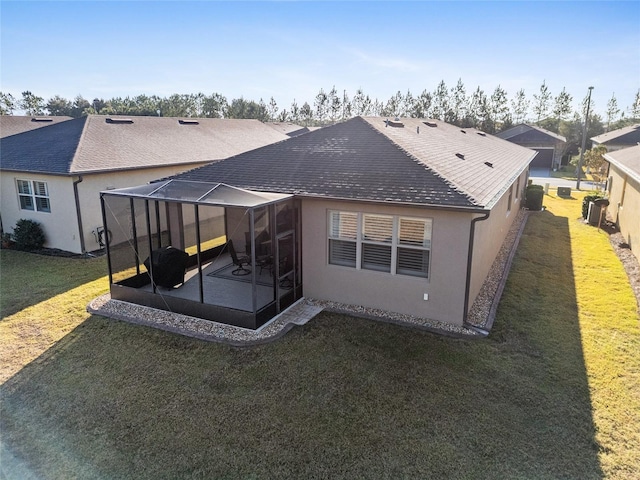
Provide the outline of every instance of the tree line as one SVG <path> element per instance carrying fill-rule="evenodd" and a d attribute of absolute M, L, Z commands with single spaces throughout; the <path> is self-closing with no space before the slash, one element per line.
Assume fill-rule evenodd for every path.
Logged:
<path fill-rule="evenodd" d="M 272 121 L 291 122 L 304 126 L 322 126 L 357 116 L 373 116 L 433 118 L 465 128 L 473 127 L 492 134 L 523 122 L 533 123 L 566 137 L 570 144 L 578 145 L 586 109 L 587 96 L 581 103 L 578 111 L 572 109 L 573 97 L 564 88 L 554 96 L 545 80 L 536 92 L 529 96 L 521 88 L 511 99 L 499 84 L 491 93 L 478 87 L 469 92 L 460 78 L 451 88 L 442 80 L 433 91 L 425 90 L 416 96 L 409 90 L 404 93 L 399 91 L 386 100 L 374 99 L 360 88 L 351 97 L 346 90 L 339 92 L 334 85 L 329 91 L 321 88 L 313 100 L 300 104 L 295 100 L 286 108 L 280 108 L 272 96 L 268 102 L 237 98 L 230 100 L 218 93 L 176 94 L 166 97 L 144 95 L 87 100 L 80 95 L 70 100 L 57 95 L 47 100 L 26 90 L 18 100 L 9 93 L 0 92 L 0 115 L 10 115 L 19 109 L 32 116 L 49 115 L 78 117 L 89 114 L 112 115 L 154 115 L 172 117 L 195 117 L 256 119 L 266 122 Z M 590 115 L 589 137 L 640 121 L 640 88 L 632 104 L 624 109 L 619 106 L 614 93 L 608 101 L 603 116 L 594 113 Z M 591 99 L 591 112 L 595 104 Z"/>

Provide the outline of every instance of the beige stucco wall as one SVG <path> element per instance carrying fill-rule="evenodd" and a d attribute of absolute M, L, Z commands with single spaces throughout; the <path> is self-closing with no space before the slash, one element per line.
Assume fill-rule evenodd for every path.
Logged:
<path fill-rule="evenodd" d="M 73 183 L 79 176 L 59 176 L 39 174 L 27 174 L 18 172 L 2 171 L 0 176 L 2 221 L 5 231 L 12 231 L 15 222 L 21 218 L 33 219 L 41 223 L 47 238 L 46 247 L 57 248 L 76 253 L 81 253 L 81 249 L 73 188 Z M 86 251 L 99 250 L 99 246 L 92 232 L 99 226 L 102 226 L 102 218 L 99 192 L 107 189 L 130 187 L 145 184 L 151 181 L 179 173 L 201 165 L 202 163 L 114 172 L 86 174 L 82 176 L 82 182 L 78 184 L 78 189 Z M 45 181 L 48 187 L 51 206 L 51 213 L 20 210 L 15 179 Z"/>
<path fill-rule="evenodd" d="M 409 207 L 386 206 L 381 204 L 302 199 L 302 242 L 304 295 L 313 298 L 363 306 L 419 316 L 460 325 L 463 320 L 467 252 L 471 214 Z M 338 210 L 429 218 L 433 219 L 432 243 L 429 279 L 371 271 L 328 264 L 328 210 Z M 429 295 L 428 300 L 424 300 L 425 293 Z"/>
<path fill-rule="evenodd" d="M 523 172 L 520 177 L 519 188 L 517 180 L 512 183 L 513 193 L 511 209 L 508 209 L 508 202 L 509 190 L 508 188 L 493 208 L 488 219 L 476 222 L 471 276 L 469 306 L 471 306 L 479 293 L 486 277 L 518 212 L 523 207 L 524 187 L 526 186 L 527 172 Z"/>
<path fill-rule="evenodd" d="M 636 257 L 640 259 L 640 184 L 636 181 L 618 169 L 615 165 L 611 165 L 609 174 L 611 179 L 610 184 L 609 199 L 610 203 L 608 210 L 610 214 L 616 222 L 625 240 L 630 246 L 632 251 Z"/>
<path fill-rule="evenodd" d="M 3 228 L 5 232 L 12 232 L 17 221 L 21 219 L 30 219 L 40 223 L 46 236 L 45 247 L 56 248 L 76 252 L 80 252 L 80 244 L 73 191 L 73 181 L 70 177 L 3 171 L 0 176 L 1 195 L 1 211 Z M 20 209 L 16 179 L 31 181 L 37 181 L 46 182 L 48 189 L 51 213 Z"/>

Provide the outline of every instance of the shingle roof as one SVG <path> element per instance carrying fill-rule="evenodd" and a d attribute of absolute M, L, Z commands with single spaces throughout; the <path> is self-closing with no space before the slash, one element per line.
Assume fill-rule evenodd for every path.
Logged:
<path fill-rule="evenodd" d="M 604 158 L 612 164 L 616 166 L 628 175 L 635 179 L 638 182 L 640 182 L 640 145 L 634 146 L 605 154 Z"/>
<path fill-rule="evenodd" d="M 343 123 L 323 128 L 278 144 L 271 145 L 193 170 L 173 177 L 181 179 L 224 183 L 252 190 L 299 194 L 310 196 L 472 208 L 489 208 L 521 172 L 527 168 L 536 152 L 468 128 L 465 134 L 457 127 L 436 121 L 437 127 L 429 127 L 420 119 L 403 119 L 404 127 L 385 127 L 385 119 L 356 117 Z"/>
<path fill-rule="evenodd" d="M 522 134 L 529 130 L 534 130 L 552 138 L 552 139 L 567 142 L 565 137 L 540 127 L 535 126 L 523 123 L 496 134 L 497 137 L 508 140 L 514 137 Z"/>
<path fill-rule="evenodd" d="M 0 169 L 61 174 L 71 174 L 144 168 L 171 165 L 190 164 L 217 160 L 289 138 L 256 120 L 216 119 L 183 119 L 164 117 L 132 117 L 91 115 L 2 139 L 0 146 L 1 158 Z"/>
<path fill-rule="evenodd" d="M 605 144 L 610 143 L 634 145 L 640 142 L 640 124 L 636 124 L 605 133 L 591 138 L 591 140 L 599 144 Z"/>
<path fill-rule="evenodd" d="M 64 116 L 38 116 L 34 117 L 30 116 L 24 116 L 2 115 L 0 118 L 0 138 L 2 138 L 17 134 L 51 125 L 72 119 L 72 117 Z"/>

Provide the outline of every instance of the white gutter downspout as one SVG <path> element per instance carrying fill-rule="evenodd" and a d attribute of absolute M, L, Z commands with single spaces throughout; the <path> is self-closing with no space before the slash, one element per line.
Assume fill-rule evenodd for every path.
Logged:
<path fill-rule="evenodd" d="M 81 253 L 84 255 L 86 254 L 85 241 L 83 231 L 83 226 L 81 212 L 79 196 L 78 189 L 78 184 L 83 181 L 82 175 L 78 175 L 78 180 L 74 181 L 73 182 L 74 196 L 76 209 L 76 213 L 79 231 L 79 237 L 81 249 Z"/>

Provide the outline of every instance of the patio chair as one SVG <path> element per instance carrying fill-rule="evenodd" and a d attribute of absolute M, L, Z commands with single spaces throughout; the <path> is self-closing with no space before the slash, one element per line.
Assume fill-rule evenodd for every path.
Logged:
<path fill-rule="evenodd" d="M 233 240 L 229 240 L 227 248 L 230 255 L 232 259 L 233 264 L 239 267 L 231 271 L 232 275 L 240 276 L 250 274 L 252 270 L 245 268 L 245 265 L 249 265 L 251 262 L 251 258 L 245 255 L 240 257 L 239 258 L 237 254 L 233 244 Z"/>

